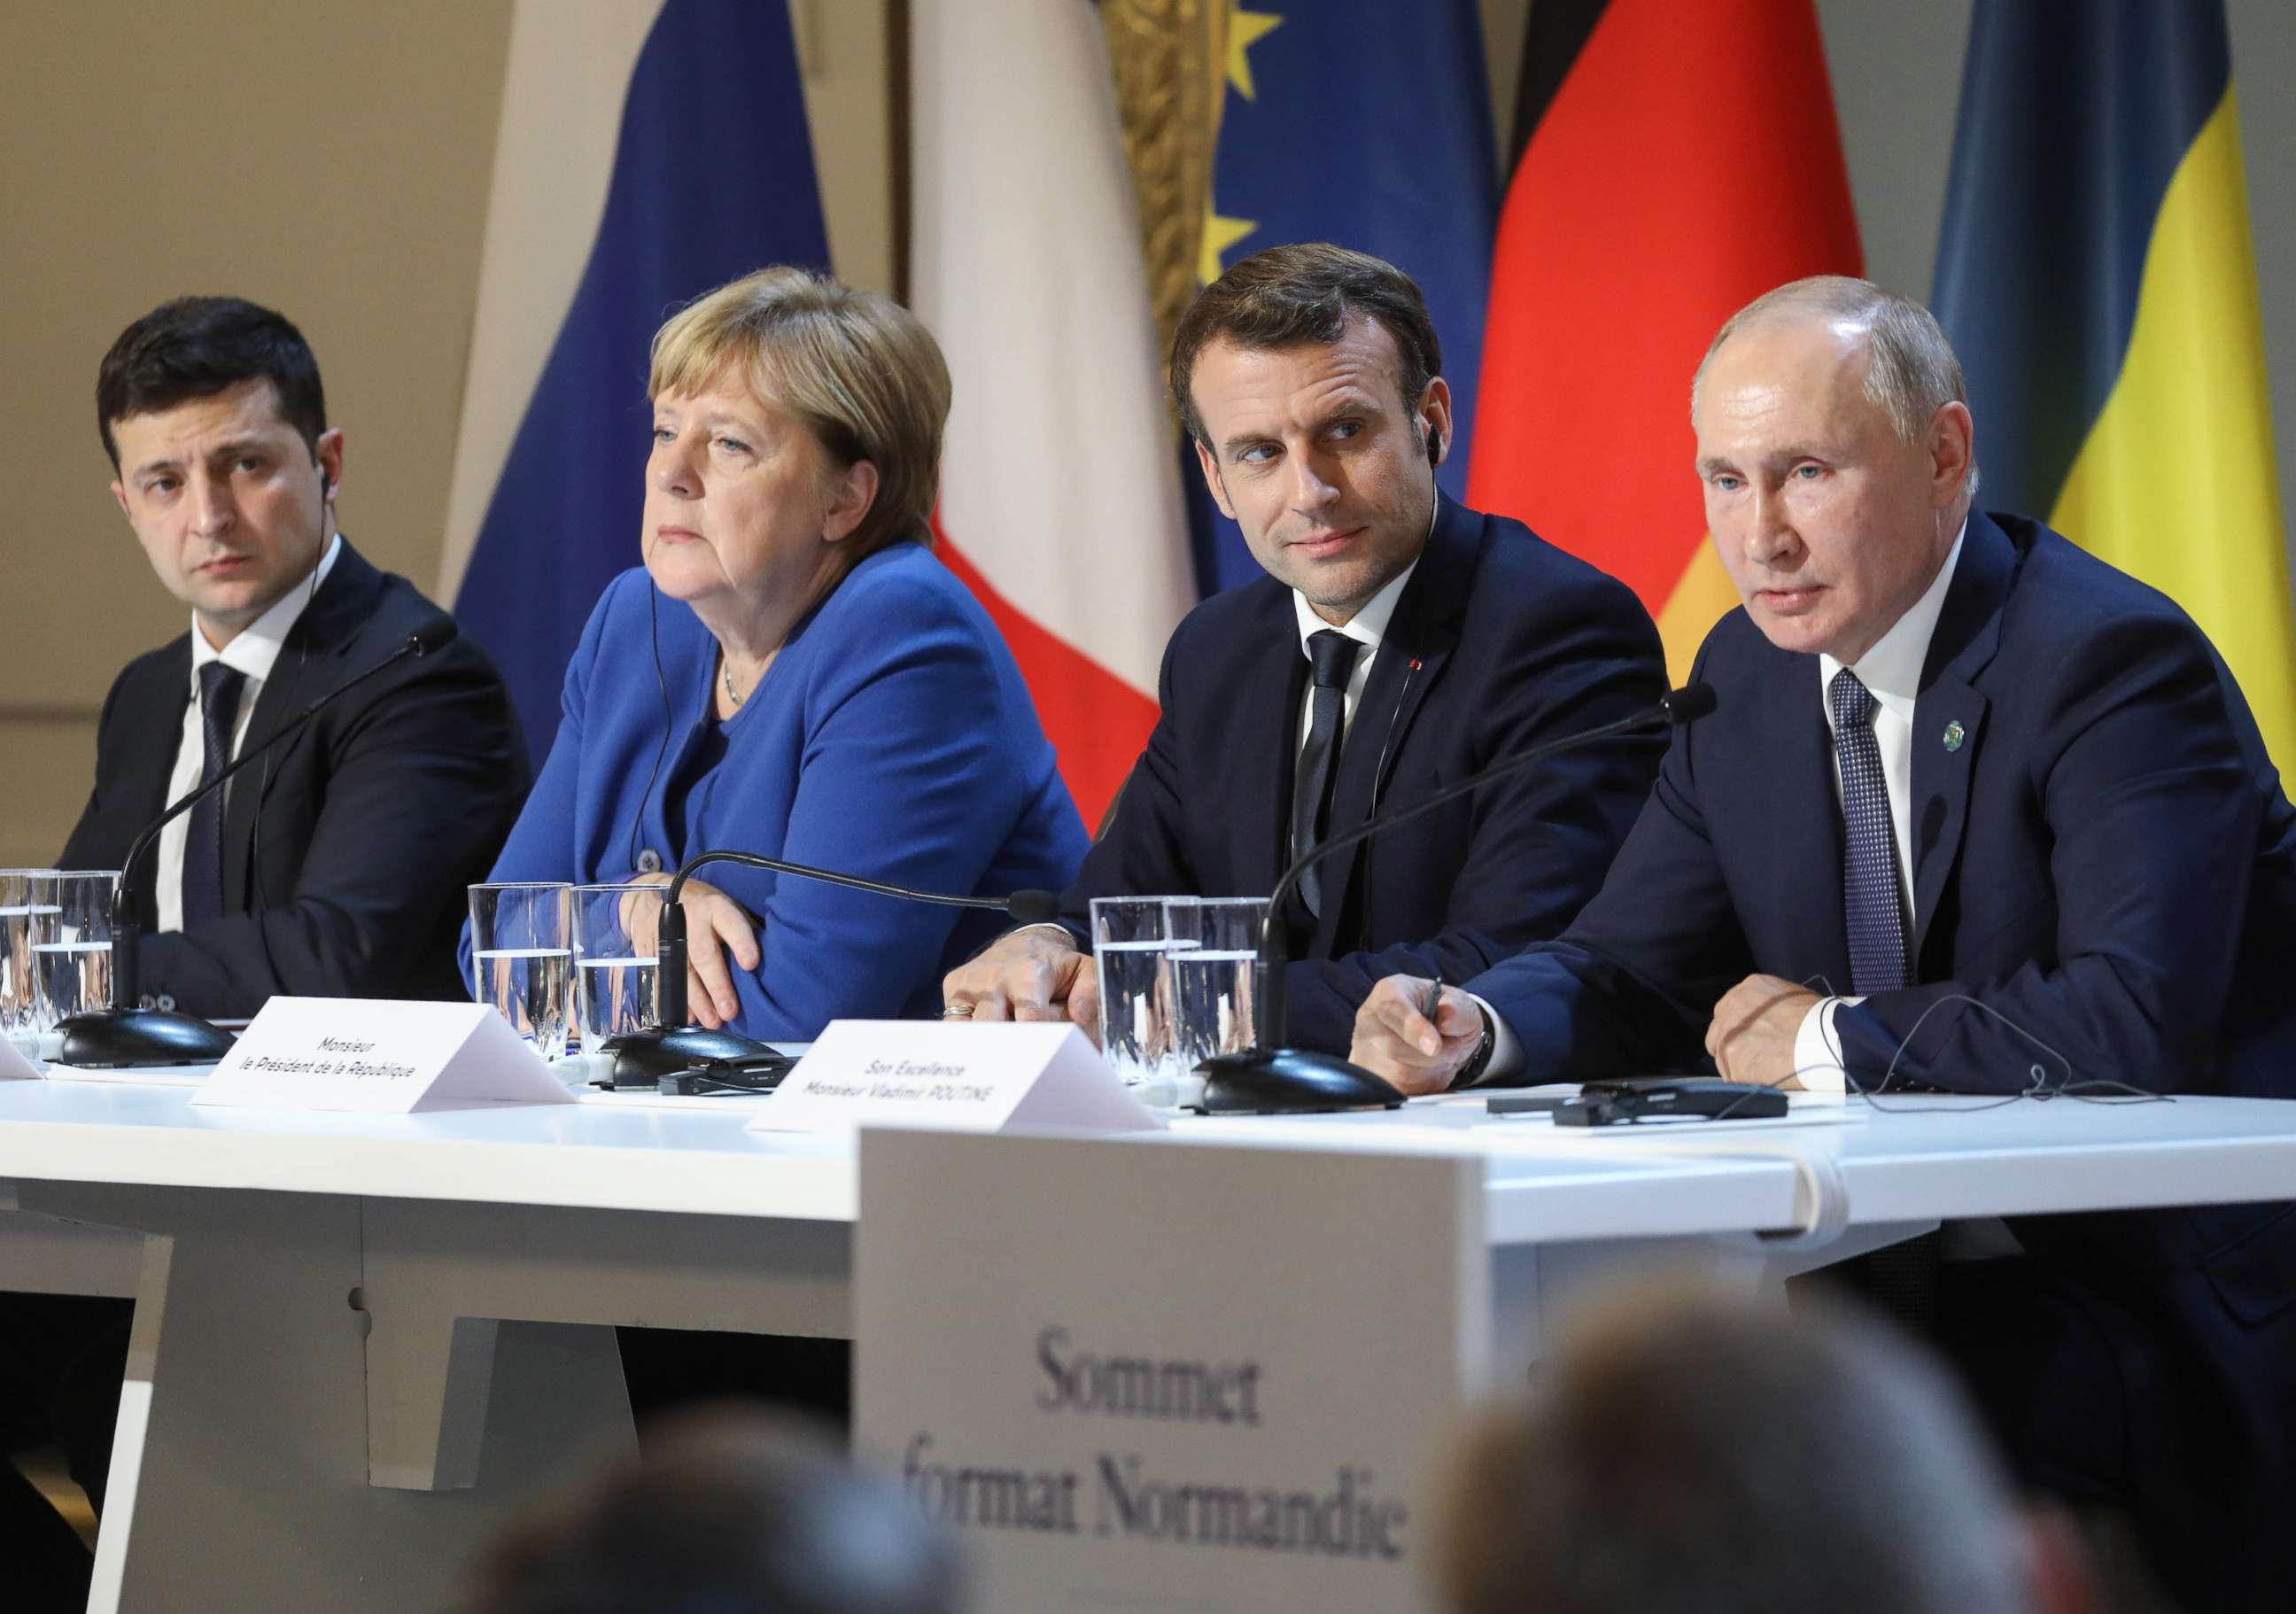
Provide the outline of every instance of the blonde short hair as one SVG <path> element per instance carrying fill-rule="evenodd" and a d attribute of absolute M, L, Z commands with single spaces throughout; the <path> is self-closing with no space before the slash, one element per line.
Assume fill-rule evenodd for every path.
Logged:
<path fill-rule="evenodd" d="M 905 537 L 930 544 L 943 434 L 952 393 L 948 369 L 934 338 L 910 312 L 882 294 L 848 288 L 830 277 L 779 265 L 757 271 L 701 296 L 666 321 L 653 338 L 647 397 L 707 391 L 730 368 L 762 402 L 798 417 L 840 466 L 867 460 L 876 467 L 880 484 L 871 507 L 845 543 L 852 562 Z"/>

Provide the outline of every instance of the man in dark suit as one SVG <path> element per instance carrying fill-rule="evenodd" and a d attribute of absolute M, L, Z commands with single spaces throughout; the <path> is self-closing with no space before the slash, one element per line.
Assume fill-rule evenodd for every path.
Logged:
<path fill-rule="evenodd" d="M 387 657 L 438 610 L 405 579 L 376 571 L 335 530 L 344 438 L 326 423 L 316 362 L 291 324 L 237 299 L 172 301 L 127 328 L 106 356 L 97 387 L 102 437 L 118 474 L 111 490 L 166 588 L 193 609 L 193 631 L 131 663 L 109 692 L 99 729 L 95 787 L 62 857 L 67 868 L 118 868 L 132 840 L 166 805 L 284 727 L 305 705 Z M 162 832 L 153 865 L 128 872 L 144 924 L 138 958 L 144 987 L 196 1014 L 243 1018 L 275 994 L 456 998 L 466 990 L 455 964 L 465 885 L 483 878 L 521 803 L 529 775 L 501 679 L 475 644 L 459 640 L 365 683 L 231 785 Z"/>
<path fill-rule="evenodd" d="M 165 587 L 193 610 L 189 634 L 130 664 L 109 692 L 99 727 L 96 784 L 60 861 L 66 869 L 119 869 L 132 840 L 165 807 L 283 727 L 305 705 L 387 658 L 438 610 L 406 579 L 380 573 L 346 544 L 334 527 L 344 438 L 327 424 L 318 368 L 305 339 L 281 315 L 233 298 L 171 301 L 127 328 L 102 361 L 97 388 L 99 428 L 117 475 L 111 489 Z M 529 778 L 527 754 L 500 677 L 476 646 L 460 640 L 365 682 L 207 803 L 176 821 L 130 876 L 144 926 L 138 956 L 143 987 L 162 1004 L 211 1017 L 250 1017 L 274 994 L 454 998 L 463 995 L 455 947 L 468 882 L 482 880 L 520 808 Z M 0 1295 L 0 1446 L 50 1434 L 63 1444 L 73 1475 L 100 1506 L 126 1348 L 125 1302 Z M 85 1590 L 86 1558 L 0 1454 L 0 1559 L 25 1565 L 26 1595 L 74 1607 Z"/>
<path fill-rule="evenodd" d="M 2007 1095 L 2172 1092 L 2296 1097 L 2296 1012 L 2281 976 L 2296 947 L 2296 821 L 2241 693 L 2202 634 L 2175 604 L 2029 520 L 1974 512 L 1973 430 L 1957 362 L 1928 312 L 1860 282 L 1827 278 L 1780 288 L 1726 324 L 1699 374 L 1693 408 L 1710 529 L 1745 603 L 1710 635 L 1695 670 L 1720 698 L 1717 714 L 1681 733 L 1603 890 L 1564 935 L 1442 996 L 1431 1026 L 1407 979 L 1382 982 L 1358 1016 L 1353 1056 L 1414 1093 L 1473 1079 L 1537 1081 L 1680 1069 L 1703 1051 L 1729 1079 L 1794 1088 L 1907 1086 Z M 2194 1607 L 2244 1607 L 2268 1580 L 2273 1535 L 2296 1499 L 2296 1206 L 2266 1205 L 2030 1219 L 2011 1225 L 2030 1260 L 1988 1280 L 1948 1275 L 1940 1323 L 2030 1478 L 2071 1498 L 2127 1510 Z"/>
<path fill-rule="evenodd" d="M 1064 923 L 1013 931 L 944 983 L 949 1012 L 979 1019 L 1059 1019 L 1095 1028 L 1098 999 L 1086 924 L 1091 897 L 1120 895 L 1267 895 L 1293 856 L 1388 806 L 1401 806 L 1529 746 L 1630 713 L 1664 691 L 1661 650 L 1648 616 L 1624 586 L 1546 544 L 1519 523 L 1468 511 L 1439 494 L 1433 472 L 1454 447 L 1453 426 L 1437 338 L 1414 283 L 1382 260 L 1318 243 L 1277 248 L 1238 263 L 1193 302 L 1175 332 L 1170 384 L 1210 488 L 1269 576 L 1205 601 L 1173 634 L 1160 673 L 1159 721 L 1106 828 L 1064 898 Z M 1590 895 L 1648 790 L 1661 741 L 1631 735 L 1575 751 L 1316 867 L 1287 909 L 1289 1036 L 1300 1045 L 1338 1051 L 1371 984 L 1398 968 L 1461 979 L 1566 923 Z"/>

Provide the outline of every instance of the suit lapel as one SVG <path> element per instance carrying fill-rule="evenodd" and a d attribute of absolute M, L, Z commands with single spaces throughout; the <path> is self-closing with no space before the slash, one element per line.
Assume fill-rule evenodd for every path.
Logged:
<path fill-rule="evenodd" d="M 1444 498 L 1433 533 L 1396 608 L 1345 738 L 1329 823 L 1332 832 L 1362 824 L 1378 804 L 1414 721 L 1459 639 L 1476 555 L 1480 520 Z M 1315 939 L 1317 957 L 1340 953 L 1338 930 L 1364 861 L 1360 846 L 1353 854 L 1341 854 L 1324 865 L 1324 898 Z"/>
<path fill-rule="evenodd" d="M 1990 519 L 1972 510 L 1956 571 L 1927 655 L 1914 721 L 1909 801 L 1914 881 L 1914 928 L 1907 960 L 1917 980 L 1924 940 L 1961 848 L 1973 761 L 1982 741 L 1989 703 L 1972 681 L 1997 650 L 2001 610 L 2013 579 L 2018 555 L 2012 543 Z"/>
<path fill-rule="evenodd" d="M 123 764 L 126 796 L 135 830 L 160 815 L 168 802 L 168 788 L 178 754 L 184 716 L 191 703 L 190 641 L 187 635 L 169 646 L 162 674 L 140 693 L 125 732 L 135 736 L 135 743 L 127 748 Z M 148 873 L 141 878 L 148 885 Z"/>
<path fill-rule="evenodd" d="M 1199 765 L 1220 770 L 1229 783 L 1223 795 L 1234 819 L 1228 823 L 1206 826 L 1213 839 L 1227 840 L 1237 848 L 1236 884 L 1239 893 L 1269 893 L 1288 861 L 1288 816 L 1299 739 L 1299 717 L 1308 667 L 1300 648 L 1290 594 L 1277 594 L 1283 615 L 1254 637 L 1253 652 L 1236 689 L 1239 741 L 1228 756 L 1205 756 Z"/>
<path fill-rule="evenodd" d="M 269 676 L 264 679 L 239 755 L 247 756 L 283 730 L 312 700 L 343 680 L 348 671 L 339 664 L 352 648 L 359 624 L 370 614 L 381 577 L 346 544 L 315 598 L 287 635 Z M 253 909 L 251 864 L 257 824 L 262 804 L 299 749 L 312 740 L 308 731 L 283 741 L 270 757 L 226 785 L 221 832 L 224 861 L 222 893 L 226 913 Z"/>

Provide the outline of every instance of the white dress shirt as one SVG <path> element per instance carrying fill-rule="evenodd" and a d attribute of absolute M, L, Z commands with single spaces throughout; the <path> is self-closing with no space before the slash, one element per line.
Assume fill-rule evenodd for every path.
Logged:
<path fill-rule="evenodd" d="M 1876 699 L 1873 727 L 1882 768 L 1891 818 L 1901 893 L 1910 922 L 1913 895 L 1910 815 L 1912 726 L 1922 673 L 1966 532 L 1965 518 L 1945 561 L 1926 591 L 1850 668 Z M 1835 994 L 1824 997 L 1806 1014 L 1796 1036 L 1793 1057 L 1796 1076 L 1805 1090 L 1819 1094 L 1842 1094 L 1846 1079 L 1833 1033 L 1833 1017 L 1841 1004 L 1863 1002 L 1862 997 Z M 1514 1074 L 1522 1060 L 1521 1046 L 1505 1020 L 1477 997 L 1493 1027 L 1494 1042 L 1484 1080 Z M 1831 733 L 1833 720 L 1827 694 L 1833 677 L 1845 665 L 1823 651 L 1818 656 L 1818 705 Z M 1837 806 L 1842 798 L 1838 755 L 1832 764 Z"/>
<path fill-rule="evenodd" d="M 194 614 L 191 636 L 190 696 L 165 800 L 171 804 L 200 785 L 205 758 L 200 673 L 205 666 L 218 660 L 244 676 L 234 724 L 229 755 L 234 760 L 247 733 L 264 682 L 269 676 L 286 638 L 333 566 L 343 544 L 340 533 L 332 538 L 314 572 L 290 590 L 219 651 L 210 645 Z M 162 827 L 158 845 L 154 891 L 159 931 L 182 930 L 183 870 L 191 815 L 188 811 Z"/>
<path fill-rule="evenodd" d="M 1334 627 L 1317 615 L 1303 594 L 1295 589 L 1292 595 L 1302 653 L 1313 660 L 1307 643 L 1316 631 L 1336 631 L 1362 645 L 1355 657 L 1344 693 L 1341 737 L 1343 741 L 1398 601 L 1416 567 L 1416 559 L 1374 594 L 1346 624 Z M 1303 749 L 1309 728 L 1314 691 L 1312 681 L 1303 692 L 1294 750 Z"/>
<path fill-rule="evenodd" d="M 1914 894 L 1910 811 L 1913 723 L 1923 669 L 1965 535 L 1965 520 L 1942 567 L 1923 595 L 1849 669 L 1876 699 L 1872 725 L 1884 777 L 1909 943 L 1906 963 L 1909 975 L 1915 963 L 1909 953 Z M 1846 1079 L 1833 1028 L 1835 1012 L 1841 1004 L 1862 1002 L 1862 997 L 1834 995 L 1824 997 L 1806 1014 L 1795 1041 L 1793 1061 L 1797 1078 L 1807 1092 L 1838 1094 L 1844 1091 Z M 1828 693 L 1833 677 L 1845 665 L 1820 652 L 1818 704 L 1832 733 L 1834 720 Z M 1838 807 L 1842 799 L 1838 751 L 1833 753 L 1833 774 Z"/>

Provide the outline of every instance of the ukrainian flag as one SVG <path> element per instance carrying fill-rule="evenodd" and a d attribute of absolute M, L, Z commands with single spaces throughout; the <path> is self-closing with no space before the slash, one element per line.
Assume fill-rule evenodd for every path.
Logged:
<path fill-rule="evenodd" d="M 2200 623 L 2234 670 L 2280 767 L 2296 761 L 2296 646 L 2228 39 L 2219 0 L 2133 0 L 2073 5 L 1978 0 L 1968 52 L 1933 303 L 1968 372 L 1986 506 L 2039 513 L 2085 548 L 2172 596 Z"/>

